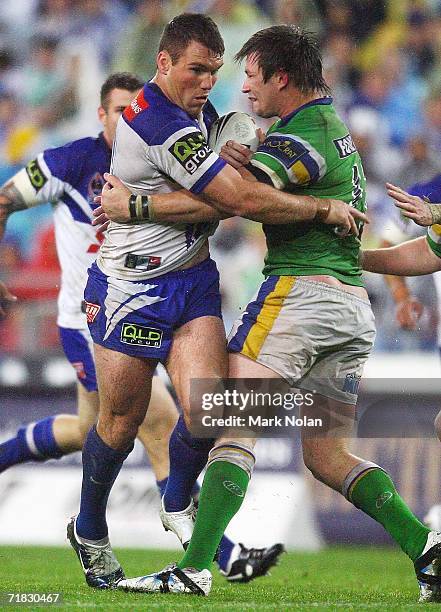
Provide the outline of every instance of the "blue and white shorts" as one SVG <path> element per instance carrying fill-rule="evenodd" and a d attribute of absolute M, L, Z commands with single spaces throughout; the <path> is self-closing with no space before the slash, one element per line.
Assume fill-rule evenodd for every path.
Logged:
<path fill-rule="evenodd" d="M 90 392 L 97 390 L 97 382 L 96 375 L 93 352 L 93 342 L 90 333 L 88 329 L 74 329 L 59 327 L 60 340 L 66 357 L 76 371 L 78 381 Z"/>
<path fill-rule="evenodd" d="M 88 272 L 89 276 L 85 291 L 86 311 L 89 328 L 94 342 L 105 347 L 131 356 L 156 359 L 165 362 L 172 344 L 174 331 L 191 320 L 205 316 L 213 316 L 221 318 L 221 299 L 219 287 L 219 274 L 214 261 L 207 259 L 201 263 L 188 269 L 175 271 L 154 278 L 137 281 L 129 281 L 106 276 L 94 262 Z"/>

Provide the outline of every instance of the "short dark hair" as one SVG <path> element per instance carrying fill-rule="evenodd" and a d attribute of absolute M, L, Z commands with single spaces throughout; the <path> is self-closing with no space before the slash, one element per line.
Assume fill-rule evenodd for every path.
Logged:
<path fill-rule="evenodd" d="M 205 46 L 217 56 L 223 56 L 225 49 L 222 37 L 215 22 L 209 17 L 203 14 L 191 13 L 184 13 L 175 17 L 166 25 L 159 43 L 159 52 L 165 50 L 170 54 L 173 63 L 177 63 L 176 62 L 191 42 L 195 41 Z"/>
<path fill-rule="evenodd" d="M 287 73 L 290 81 L 304 94 L 309 94 L 315 92 L 330 94 L 330 89 L 323 77 L 322 70 L 322 59 L 317 40 L 314 35 L 295 26 L 289 25 L 276 25 L 257 32 L 246 42 L 235 56 L 235 60 L 239 62 L 248 56 L 254 54 L 258 56 L 259 65 L 262 71 L 264 82 L 268 81 L 279 69 Z"/>
<path fill-rule="evenodd" d="M 134 74 L 127 72 L 119 72 L 110 75 L 102 85 L 100 93 L 100 100 L 102 107 L 106 109 L 109 99 L 109 95 L 113 89 L 122 89 L 131 92 L 136 92 L 142 88 L 144 84 L 144 81 Z"/>

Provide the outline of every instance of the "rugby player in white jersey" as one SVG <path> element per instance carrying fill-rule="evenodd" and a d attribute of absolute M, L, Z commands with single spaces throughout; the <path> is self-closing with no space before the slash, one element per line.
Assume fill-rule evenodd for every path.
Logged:
<path fill-rule="evenodd" d="M 0 190 L 0 240 L 3 235 L 8 217 L 11 213 L 49 202 L 53 204 L 54 219 L 58 254 L 62 270 L 61 287 L 58 299 L 58 325 L 64 353 L 77 373 L 77 415 L 57 414 L 21 427 L 15 436 L 0 445 L 0 473 L 20 463 L 59 458 L 82 448 L 86 434 L 97 419 L 99 402 L 92 344 L 86 318 L 94 316 L 83 300 L 88 268 L 94 261 L 104 236 L 91 225 L 94 196 L 101 191 L 104 182 L 103 175 L 110 167 L 111 151 L 118 119 L 144 83 L 130 73 L 115 73 L 102 84 L 98 116 L 103 126 L 103 132 L 97 137 L 87 137 L 41 153 L 8 181 Z M 147 451 L 161 497 L 164 493 L 169 473 L 169 438 L 178 418 L 178 414 L 173 400 L 160 377 L 154 376 L 148 413 L 138 431 L 138 436 Z M 262 549 L 250 548 L 236 544 L 224 536 L 221 543 L 218 564 L 226 578 L 233 581 L 250 580 L 264 574 L 275 562 L 283 547 L 277 545 Z M 14 302 L 14 296 L 0 282 L 0 315 L 5 314 L 1 307 Z M 180 440 L 176 440 L 170 449 L 181 456 Z"/>

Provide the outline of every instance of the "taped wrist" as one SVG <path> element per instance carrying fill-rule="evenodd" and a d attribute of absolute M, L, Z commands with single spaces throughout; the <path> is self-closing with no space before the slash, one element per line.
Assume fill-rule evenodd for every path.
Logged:
<path fill-rule="evenodd" d="M 432 225 L 439 224 L 441 223 L 441 204 L 432 204 L 428 203 L 429 208 L 432 215 Z"/>
<path fill-rule="evenodd" d="M 151 204 L 151 196 L 131 194 L 129 200 L 129 207 L 130 219 L 134 222 L 152 222 L 154 219 L 153 212 Z"/>
<path fill-rule="evenodd" d="M 317 210 L 314 219 L 315 221 L 324 222 L 329 215 L 331 207 L 331 201 L 328 199 L 319 199 L 317 203 Z"/>

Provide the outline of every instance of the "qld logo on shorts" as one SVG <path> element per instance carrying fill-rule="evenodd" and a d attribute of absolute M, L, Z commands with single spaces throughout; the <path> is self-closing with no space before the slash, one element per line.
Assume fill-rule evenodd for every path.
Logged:
<path fill-rule="evenodd" d="M 161 348 L 163 332 L 157 329 L 136 324 L 127 323 L 123 323 L 120 340 L 124 343 L 133 345 L 144 346 L 155 348 Z"/>

